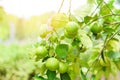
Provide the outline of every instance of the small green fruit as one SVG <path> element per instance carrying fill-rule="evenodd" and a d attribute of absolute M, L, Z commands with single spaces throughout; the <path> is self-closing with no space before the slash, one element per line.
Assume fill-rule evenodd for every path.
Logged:
<path fill-rule="evenodd" d="M 35 54 L 36 54 L 38 58 L 42 58 L 45 57 L 48 53 L 47 49 L 43 46 L 39 46 L 39 47 L 35 49 Z"/>
<path fill-rule="evenodd" d="M 79 26 L 80 25 L 73 21 L 69 22 L 68 22 L 65 27 L 66 32 L 70 35 L 74 35 L 72 34 L 76 35 L 78 31 Z"/>
<path fill-rule="evenodd" d="M 101 32 L 102 30 L 102 26 L 101 26 L 96 23 L 95 23 L 91 26 L 91 30 L 90 28 L 91 32 L 93 32 L 93 34 L 96 34 Z"/>
<path fill-rule="evenodd" d="M 59 69 L 57 70 L 61 73 L 65 73 L 66 71 L 67 73 L 68 67 L 67 63 L 60 62 L 59 65 Z"/>
<path fill-rule="evenodd" d="M 56 71 L 59 67 L 59 61 L 55 58 L 48 58 L 45 64 L 48 69 L 52 71 Z"/>

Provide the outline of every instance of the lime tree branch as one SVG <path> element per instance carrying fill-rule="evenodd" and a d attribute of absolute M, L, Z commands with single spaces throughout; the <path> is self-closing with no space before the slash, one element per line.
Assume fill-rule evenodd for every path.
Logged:
<path fill-rule="evenodd" d="M 63 5 L 64 4 L 64 0 L 62 0 L 61 4 L 58 10 L 58 14 L 60 12 Z"/>
<path fill-rule="evenodd" d="M 108 14 L 100 17 L 94 18 L 96 19 L 91 20 L 86 24 L 83 26 L 81 27 L 83 28 L 87 26 L 88 25 L 89 25 L 94 22 L 100 19 L 102 19 L 106 17 L 113 16 L 120 16 L 120 14 Z"/>
<path fill-rule="evenodd" d="M 92 11 L 91 16 L 93 15 L 103 2 L 102 0 L 97 6 L 93 12 Z"/>
<path fill-rule="evenodd" d="M 103 0 L 103 1 L 106 6 L 110 11 L 113 15 L 114 14 L 112 10 L 107 3 Z"/>
<path fill-rule="evenodd" d="M 71 12 L 71 6 L 72 0 L 70 0 L 69 3 L 69 8 L 68 13 L 70 18 Z"/>
<path fill-rule="evenodd" d="M 103 45 L 102 51 L 101 49 L 100 53 L 92 64 L 88 69 L 86 73 L 86 76 L 90 70 L 92 66 L 94 67 L 98 62 L 101 56 L 102 58 L 103 56 L 103 60 L 104 58 L 104 50 L 106 49 L 106 45 L 110 40 L 114 38 L 114 36 L 120 33 L 120 30 L 117 31 L 109 37 L 109 34 L 107 35 Z M 120 25 L 119 23 L 118 27 Z M 104 61 L 105 61 L 106 60 L 104 60 Z"/>

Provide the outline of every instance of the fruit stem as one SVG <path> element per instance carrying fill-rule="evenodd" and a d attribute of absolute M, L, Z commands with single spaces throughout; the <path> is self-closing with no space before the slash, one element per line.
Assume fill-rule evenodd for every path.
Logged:
<path fill-rule="evenodd" d="M 58 10 L 58 13 L 60 13 L 62 6 L 63 6 L 64 0 L 62 0 L 61 4 Z"/>
<path fill-rule="evenodd" d="M 110 11 L 113 15 L 114 13 L 113 12 L 106 2 L 103 0 L 103 1 L 106 6 Z"/>
<path fill-rule="evenodd" d="M 71 10 L 71 6 L 72 0 L 70 0 L 69 3 L 69 8 L 68 12 L 69 16 L 69 20 L 70 20 Z"/>
<path fill-rule="evenodd" d="M 91 17 L 93 15 L 100 6 L 102 4 L 102 0 L 95 9 L 91 14 Z"/>

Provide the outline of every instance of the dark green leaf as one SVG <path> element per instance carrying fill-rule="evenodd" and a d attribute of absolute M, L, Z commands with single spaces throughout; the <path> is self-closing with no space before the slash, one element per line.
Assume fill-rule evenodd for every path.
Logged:
<path fill-rule="evenodd" d="M 72 43 L 73 46 L 79 46 L 80 40 L 77 38 L 75 38 Z"/>
<path fill-rule="evenodd" d="M 87 80 L 86 76 L 81 69 L 81 76 L 82 80 Z"/>
<path fill-rule="evenodd" d="M 47 80 L 41 76 L 36 76 L 35 75 L 34 80 Z"/>
<path fill-rule="evenodd" d="M 91 77 L 91 80 L 95 80 L 96 75 L 93 74 Z"/>
<path fill-rule="evenodd" d="M 115 31 L 114 29 L 107 27 L 105 27 L 104 30 L 106 33 L 111 33 Z"/>
<path fill-rule="evenodd" d="M 54 80 L 56 77 L 56 71 L 53 71 L 47 70 L 47 74 L 46 72 L 48 79 L 49 80 Z"/>
<path fill-rule="evenodd" d="M 105 58 L 103 51 L 101 53 L 101 57 L 104 62 L 106 63 Z"/>
<path fill-rule="evenodd" d="M 66 44 L 58 44 L 56 47 L 55 51 L 58 57 L 63 58 L 65 58 L 67 56 L 68 52 L 68 45 Z"/>
<path fill-rule="evenodd" d="M 120 58 L 120 53 L 118 52 L 113 51 L 110 51 L 107 53 L 108 57 L 111 57 L 109 58 L 115 60 Z"/>
<path fill-rule="evenodd" d="M 93 18 L 89 16 L 85 16 L 87 17 L 84 17 L 84 22 L 87 23 Z"/>
<path fill-rule="evenodd" d="M 43 62 L 44 62 L 50 57 L 47 56 L 43 58 L 42 61 Z"/>
<path fill-rule="evenodd" d="M 61 80 L 71 80 L 69 75 L 67 74 L 69 73 L 62 73 L 64 74 L 60 74 L 60 76 Z"/>

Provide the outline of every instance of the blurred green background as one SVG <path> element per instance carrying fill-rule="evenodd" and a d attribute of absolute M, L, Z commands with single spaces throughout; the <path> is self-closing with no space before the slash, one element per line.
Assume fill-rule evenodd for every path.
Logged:
<path fill-rule="evenodd" d="M 54 12 L 46 12 L 40 15 L 30 17 L 29 19 L 21 18 L 12 14 L 10 14 L 6 13 L 4 8 L 1 5 L 0 8 L 0 80 L 32 80 L 32 78 L 34 75 L 36 71 L 35 71 L 37 67 L 35 66 L 37 66 L 35 62 L 33 60 L 29 59 L 29 54 L 32 50 L 31 49 L 33 48 L 32 44 L 36 42 L 39 35 L 40 30 L 40 26 L 43 24 L 47 24 L 46 23 L 51 16 Z M 74 11 L 76 11 L 76 15 L 80 15 L 81 14 L 83 16 L 88 14 L 93 8 L 85 5 L 85 8 L 81 7 L 78 8 Z M 110 76 L 111 80 L 114 80 L 111 78 Z M 82 8 L 84 9 L 81 9 Z M 119 80 L 119 77 L 118 78 Z"/>
<path fill-rule="evenodd" d="M 0 80 L 32 80 L 31 76 L 32 78 L 33 76 L 35 71 L 34 70 L 36 69 L 35 62 L 29 59 L 29 54 L 32 48 L 32 42 L 38 41 L 37 40 L 37 38 L 40 30 L 39 29 L 41 25 L 41 24 L 45 24 L 50 16 L 52 15 L 52 12 L 48 12 L 38 16 L 33 16 L 29 19 L 20 18 L 14 15 L 8 14 L 5 12 L 3 7 L 1 5 L 0 8 Z"/>

